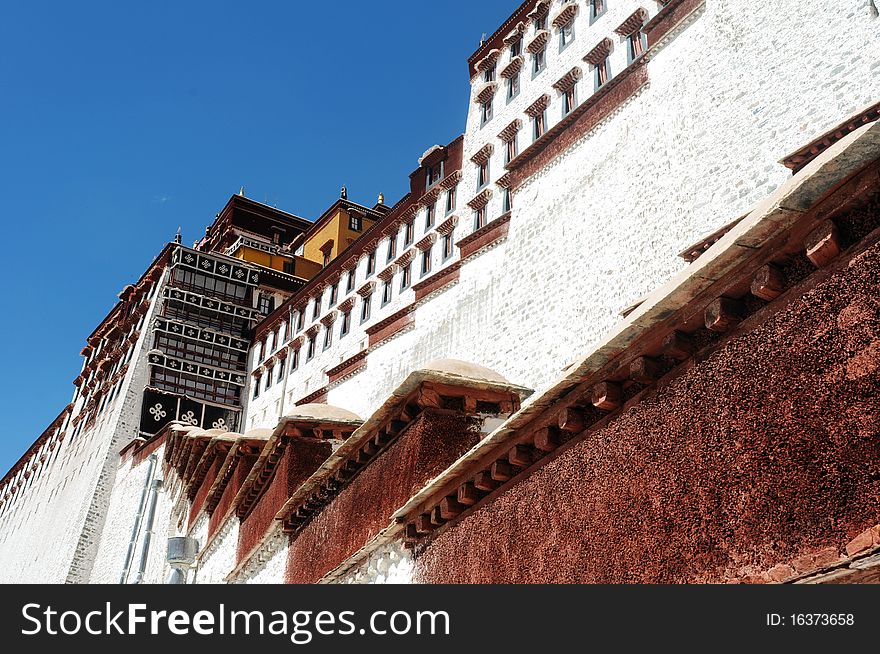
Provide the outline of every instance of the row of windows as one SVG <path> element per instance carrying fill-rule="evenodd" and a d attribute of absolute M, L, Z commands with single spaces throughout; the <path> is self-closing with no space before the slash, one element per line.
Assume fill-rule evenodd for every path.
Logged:
<path fill-rule="evenodd" d="M 283 359 L 275 368 L 274 372 L 270 370 L 254 383 L 254 399 L 258 398 L 262 389 L 267 389 L 284 377 L 285 363 Z M 427 276 L 432 270 L 432 248 L 428 248 L 419 255 L 418 266 L 421 276 Z M 365 323 L 370 319 L 373 301 L 373 293 L 363 296 L 359 308 L 360 324 Z M 412 261 L 401 268 L 399 276 L 399 291 L 403 292 L 409 288 L 412 282 Z M 395 283 L 393 277 L 383 282 L 380 295 L 381 306 L 385 306 L 392 301 Z M 341 313 L 339 321 L 339 339 L 350 334 L 352 310 Z M 316 354 L 319 335 L 315 334 L 308 338 L 303 348 L 306 362 L 310 361 Z M 446 261 L 453 255 L 453 238 L 451 234 L 445 234 L 441 241 L 442 260 Z M 334 327 L 332 323 L 324 329 L 321 341 L 323 350 L 329 349 L 333 343 Z M 300 348 L 291 351 L 289 373 L 299 368 Z M 257 360 L 261 359 L 263 354 L 262 347 L 259 348 Z"/>
<path fill-rule="evenodd" d="M 156 336 L 154 347 L 160 349 L 167 354 L 186 361 L 200 363 L 228 369 L 242 370 L 246 369 L 246 353 L 221 347 L 215 348 L 211 345 L 190 341 L 183 341 L 176 337 L 159 332 Z"/>
<path fill-rule="evenodd" d="M 204 378 L 158 367 L 153 367 L 151 377 L 151 385 L 161 390 L 187 395 L 189 397 L 226 405 L 233 405 L 238 404 L 240 396 L 240 387 L 222 383 L 216 383 Z"/>
<path fill-rule="evenodd" d="M 642 55 L 646 48 L 646 39 L 640 29 L 627 37 L 627 59 L 629 64 Z M 597 90 L 611 78 L 607 55 L 603 60 L 593 66 L 594 90 Z M 559 28 L 559 44 L 560 52 L 569 46 L 575 39 L 574 26 L 574 18 Z M 547 64 L 546 45 L 531 55 L 531 69 L 533 78 L 543 72 Z M 519 71 L 507 77 L 506 86 L 506 97 L 508 102 L 518 96 L 521 87 Z M 481 125 L 485 125 L 492 119 L 494 112 L 493 97 L 480 104 Z M 593 0 L 590 4 L 591 21 L 606 12 L 605 0 Z M 563 94 L 563 117 L 576 107 L 573 89 Z M 509 46 L 510 58 L 514 59 L 522 54 L 522 36 Z M 496 78 L 497 63 L 484 71 L 483 78 L 485 82 L 493 82 Z M 547 28 L 547 14 L 534 20 L 535 34 Z M 544 133 L 546 120 L 542 116 L 539 121 L 544 124 L 534 126 L 535 140 Z"/>
<path fill-rule="evenodd" d="M 229 280 L 220 279 L 181 267 L 176 267 L 173 274 L 173 286 L 221 299 L 243 304 L 249 294 L 250 290 L 248 286 L 239 284 Z"/>

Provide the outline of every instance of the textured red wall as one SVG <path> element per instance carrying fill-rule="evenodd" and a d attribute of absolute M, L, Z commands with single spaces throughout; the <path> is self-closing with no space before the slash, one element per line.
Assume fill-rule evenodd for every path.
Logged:
<path fill-rule="evenodd" d="M 232 476 L 226 486 L 216 507 L 209 520 L 208 537 L 210 538 L 219 528 L 223 519 L 236 495 L 240 489 L 252 467 L 257 459 L 256 455 L 241 457 L 237 463 Z"/>
<path fill-rule="evenodd" d="M 441 534 L 417 554 L 416 575 L 419 581 L 441 583 L 574 582 L 717 582 L 745 577 L 832 545 L 841 550 L 849 539 L 880 520 L 880 246 L 875 245 L 842 269 L 749 332 L 728 341 L 719 350 L 485 506 Z"/>
<path fill-rule="evenodd" d="M 274 477 L 247 517 L 241 524 L 238 543 L 237 560 L 239 561 L 257 544 L 274 521 L 274 517 L 294 491 L 319 468 L 332 452 L 331 442 L 312 439 L 292 439 L 278 463 Z"/>
<path fill-rule="evenodd" d="M 189 521 L 189 525 L 192 526 L 199 514 L 204 504 L 207 494 L 214 482 L 225 458 L 224 456 L 216 456 L 209 468 L 203 481 L 199 487 L 190 508 Z"/>
<path fill-rule="evenodd" d="M 478 425 L 472 420 L 458 413 L 426 411 L 405 433 L 366 467 L 310 522 L 292 539 L 288 552 L 287 583 L 314 583 L 353 554 L 390 523 L 391 515 L 430 480 L 444 470 L 463 453 L 475 445 L 479 438 Z"/>

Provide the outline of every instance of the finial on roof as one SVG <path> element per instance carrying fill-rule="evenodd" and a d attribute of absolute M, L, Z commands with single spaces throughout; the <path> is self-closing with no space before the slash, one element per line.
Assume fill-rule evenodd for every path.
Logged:
<path fill-rule="evenodd" d="M 385 198 L 384 194 L 380 192 L 378 196 L 378 204 L 380 205 L 384 205 L 385 203 Z"/>
<path fill-rule="evenodd" d="M 246 196 L 245 195 L 245 190 L 244 186 L 241 186 L 238 195 L 242 197 Z"/>
<path fill-rule="evenodd" d="M 181 227 L 179 226 L 176 233 L 175 240 L 174 242 L 177 244 L 181 244 L 182 240 Z"/>
<path fill-rule="evenodd" d="M 341 199 L 347 199 L 347 190 L 346 186 L 343 185 L 341 189 L 341 193 L 340 195 Z"/>
<path fill-rule="evenodd" d="M 480 45 L 481 47 L 485 44 L 486 40 L 486 33 L 482 33 L 482 35 L 480 41 Z"/>

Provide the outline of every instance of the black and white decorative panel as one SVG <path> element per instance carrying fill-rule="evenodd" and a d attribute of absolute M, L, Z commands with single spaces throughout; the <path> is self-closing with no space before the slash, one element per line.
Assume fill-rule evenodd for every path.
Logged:
<path fill-rule="evenodd" d="M 185 291 L 171 287 L 165 287 L 163 294 L 164 298 L 168 300 L 172 300 L 196 307 L 209 309 L 219 313 L 231 316 L 236 316 L 248 320 L 256 321 L 264 317 L 256 310 L 219 300 L 189 291 Z"/>
<path fill-rule="evenodd" d="M 243 284 L 254 286 L 259 285 L 259 274 L 256 270 L 234 263 L 229 260 L 224 260 L 179 246 L 172 252 L 171 261 L 171 266 L 183 266 L 203 273 L 231 280 Z"/>
<path fill-rule="evenodd" d="M 148 360 L 151 365 L 198 376 L 220 382 L 241 386 L 245 385 L 245 376 L 237 371 L 210 366 L 200 363 L 195 363 L 167 355 L 160 351 L 156 350 L 149 353 Z"/>
<path fill-rule="evenodd" d="M 238 416 L 237 412 L 212 405 L 202 403 L 184 396 L 175 395 L 149 388 L 144 391 L 140 427 L 140 433 L 147 435 L 156 435 L 170 422 L 176 420 L 182 423 L 206 429 L 222 429 L 226 431 L 233 431 L 237 428 Z"/>

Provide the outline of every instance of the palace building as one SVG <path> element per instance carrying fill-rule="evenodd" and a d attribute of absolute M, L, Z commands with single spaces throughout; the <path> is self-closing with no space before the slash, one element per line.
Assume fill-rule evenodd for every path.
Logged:
<path fill-rule="evenodd" d="M 0 481 L 0 556 L 3 582 L 98 583 L 454 583 L 563 582 L 660 583 L 844 583 L 880 581 L 880 118 L 880 18 L 870 0 L 803 0 L 795 11 L 774 2 L 744 6 L 733 0 L 527 0 L 468 57 L 468 116 L 461 137 L 426 149 L 409 176 L 409 192 L 393 204 L 351 202 L 345 191 L 313 222 L 235 194 L 192 248 L 169 242 L 87 339 L 72 401 Z"/>

